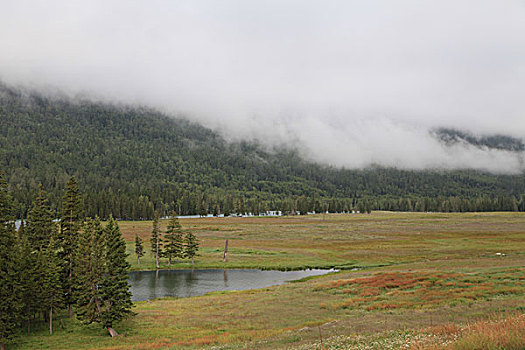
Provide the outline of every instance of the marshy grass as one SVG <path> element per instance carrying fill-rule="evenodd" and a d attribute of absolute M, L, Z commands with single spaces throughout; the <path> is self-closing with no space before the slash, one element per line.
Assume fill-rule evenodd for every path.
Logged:
<path fill-rule="evenodd" d="M 62 316 L 56 321 L 65 323 L 50 337 L 44 330 L 25 338 L 21 329 L 19 345 L 10 349 L 275 349 L 319 349 L 319 329 L 323 335 L 323 345 L 328 349 L 398 349 L 416 346 L 457 349 L 502 349 L 515 343 L 520 346 L 515 334 L 523 333 L 523 314 L 525 287 L 525 216 L 521 213 L 398 213 L 378 212 L 371 215 L 318 215 L 272 218 L 219 218 L 181 219 L 182 228 L 192 231 L 201 240 L 202 248 L 194 268 L 231 268 L 290 269 L 343 267 L 344 271 L 288 284 L 255 290 L 221 292 L 185 299 L 169 298 L 136 303 L 136 317 L 121 323 L 115 327 L 124 336 L 111 340 L 103 329 L 82 326 Z M 118 222 L 128 243 L 128 251 L 132 253 L 135 233 L 142 237 L 147 249 L 152 222 L 124 222 Z M 131 254 L 129 259 L 134 269 L 152 269 L 155 261 L 147 253 L 139 266 Z M 228 262 L 222 261 L 225 238 L 229 240 Z M 171 268 L 191 268 L 191 263 L 179 261 Z M 503 315 L 493 320 L 487 320 L 487 315 Z M 433 344 L 428 338 L 443 342 Z"/>

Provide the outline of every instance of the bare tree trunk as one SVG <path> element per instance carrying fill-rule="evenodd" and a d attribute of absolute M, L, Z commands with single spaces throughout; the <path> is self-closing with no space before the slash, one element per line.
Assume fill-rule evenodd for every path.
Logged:
<path fill-rule="evenodd" d="M 49 313 L 49 330 L 51 336 L 53 333 L 53 308 L 51 305 Z"/>
<path fill-rule="evenodd" d="M 138 264 L 140 264 L 140 258 L 138 256 L 137 259 Z"/>
<path fill-rule="evenodd" d="M 157 238 L 156 247 L 156 269 L 159 269 L 159 242 Z"/>
<path fill-rule="evenodd" d="M 228 244 L 228 239 L 226 239 L 225 245 L 223 258 L 223 262 L 226 262 L 227 258 Z"/>
<path fill-rule="evenodd" d="M 68 296 L 70 300 L 70 304 L 68 306 L 68 317 L 71 318 L 73 317 L 73 311 L 71 301 L 72 290 L 71 286 L 72 282 L 72 272 L 73 258 L 73 254 L 69 252 L 69 264 L 68 285 L 69 283 L 68 290 Z M 69 234 L 71 235 L 71 229 L 73 226 L 73 218 L 72 220 L 73 214 L 73 209 L 70 209 L 70 218 L 69 222 L 70 226 L 70 230 Z"/>
<path fill-rule="evenodd" d="M 68 283 L 69 281 L 68 294 L 69 298 L 71 298 L 72 292 L 71 284 L 72 282 L 72 255 L 70 252 L 69 257 L 69 266 Z M 71 318 L 73 317 L 73 312 L 72 305 L 71 302 L 68 306 L 68 317 Z"/>
<path fill-rule="evenodd" d="M 98 314 L 101 315 L 102 313 L 99 299 L 95 296 L 93 296 L 94 301 Z M 96 294 L 96 288 L 94 280 L 91 277 L 90 281 L 91 287 L 91 291 L 94 293 L 92 294 Z M 92 261 L 90 257 L 89 259 L 89 271 L 93 270 L 92 269 Z"/>
<path fill-rule="evenodd" d="M 111 327 L 107 327 L 107 329 L 111 337 L 119 336 L 119 334 Z"/>
<path fill-rule="evenodd" d="M 171 257 L 169 257 L 168 260 L 168 266 L 171 266 Z"/>
<path fill-rule="evenodd" d="M 31 329 L 31 316 L 28 315 L 32 314 L 30 312 L 30 308 L 28 307 L 26 311 L 27 311 L 27 334 L 30 335 Z"/>
<path fill-rule="evenodd" d="M 194 257 L 192 255 L 192 265 L 194 265 Z"/>
<path fill-rule="evenodd" d="M 6 350 L 5 345 L 4 343 L 0 343 L 0 350 Z"/>

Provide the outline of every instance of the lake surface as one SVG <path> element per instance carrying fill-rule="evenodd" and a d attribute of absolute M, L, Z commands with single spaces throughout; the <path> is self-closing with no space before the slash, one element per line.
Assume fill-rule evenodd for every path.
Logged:
<path fill-rule="evenodd" d="M 286 282 L 300 279 L 305 277 L 322 275 L 335 270 L 313 270 L 291 271 L 266 271 L 250 269 L 236 269 L 230 270 L 212 269 L 204 270 L 176 270 L 142 271 L 131 272 L 129 280 L 131 288 L 133 302 L 165 297 L 189 297 L 202 295 L 214 291 L 239 290 L 262 288 L 282 284 Z"/>

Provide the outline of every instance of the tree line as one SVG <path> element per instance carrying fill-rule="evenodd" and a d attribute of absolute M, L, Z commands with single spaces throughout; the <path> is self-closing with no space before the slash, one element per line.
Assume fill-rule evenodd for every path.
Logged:
<path fill-rule="evenodd" d="M 309 213 L 347 213 L 356 212 L 365 213 L 374 210 L 416 212 L 479 212 L 502 211 L 525 211 L 525 195 L 506 195 L 494 196 L 483 195 L 467 198 L 457 196 L 449 197 L 439 196 L 435 197 L 407 196 L 402 197 L 382 196 L 359 196 L 347 198 L 329 198 L 317 196 L 310 197 L 293 195 L 282 198 L 267 199 L 262 195 L 250 198 L 240 194 L 234 194 L 216 195 L 197 192 L 192 194 L 181 189 L 182 197 L 168 205 L 161 202 L 157 205 L 146 196 L 141 196 L 138 203 L 131 205 L 131 211 L 122 211 L 112 212 L 110 202 L 105 202 L 104 209 L 98 208 L 91 213 L 106 218 L 109 214 L 124 219 L 151 220 L 157 212 L 166 217 L 174 210 L 182 215 L 219 216 L 227 216 L 266 215 L 273 212 L 282 215 L 305 215 Z"/>
<path fill-rule="evenodd" d="M 407 195 L 399 197 L 390 195 L 376 196 L 362 196 L 356 193 L 347 198 L 333 198 L 314 195 L 310 197 L 305 195 L 275 196 L 260 193 L 255 196 L 250 197 L 239 191 L 234 191 L 222 193 L 191 191 L 183 189 L 177 189 L 170 198 L 169 204 L 147 195 L 140 195 L 134 202 L 132 197 L 122 197 L 105 191 L 98 201 L 90 201 L 89 197 L 83 196 L 82 200 L 86 216 L 106 219 L 110 216 L 125 220 L 152 220 L 157 212 L 163 217 L 169 216 L 171 212 L 176 212 L 180 215 L 225 216 L 264 215 L 270 212 L 278 213 L 282 215 L 294 215 L 312 213 L 331 213 L 368 212 L 375 210 L 421 212 L 476 212 L 499 211 L 525 211 L 525 195 L 503 195 L 497 196 L 481 195 L 470 197 L 453 196 L 447 197 L 439 195 L 435 197 Z M 27 216 L 27 212 L 20 203 L 16 206 L 15 213 L 18 218 Z M 52 211 L 58 216 L 61 211 L 61 201 L 55 202 L 50 201 Z"/>
<path fill-rule="evenodd" d="M 42 321 L 49 325 L 49 334 L 53 334 L 53 321 L 57 313 L 67 313 L 68 317 L 74 317 L 86 324 L 98 323 L 108 330 L 111 336 L 117 335 L 112 325 L 124 318 L 133 314 L 131 310 L 132 304 L 128 281 L 129 264 L 126 260 L 126 246 L 116 220 L 111 216 L 104 227 L 99 218 L 83 218 L 82 199 L 75 178 L 71 178 L 67 184 L 62 203 L 62 209 L 59 221 L 55 221 L 46 193 L 41 184 L 38 188 L 38 195 L 28 212 L 27 218 L 21 221 L 20 227 L 16 230 L 14 211 L 15 207 L 4 174 L 0 172 L 0 349 L 5 349 L 5 345 L 14 341 L 22 327 L 29 335 L 34 324 Z"/>

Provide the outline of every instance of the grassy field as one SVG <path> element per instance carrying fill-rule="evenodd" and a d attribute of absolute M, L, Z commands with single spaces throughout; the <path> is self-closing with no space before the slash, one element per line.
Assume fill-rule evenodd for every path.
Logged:
<path fill-rule="evenodd" d="M 167 349 L 190 348 L 235 349 L 271 349 L 280 348 L 303 349 L 441 349 L 489 349 L 489 344 L 500 344 L 493 349 L 525 349 L 525 215 L 518 213 L 490 213 L 446 214 L 377 212 L 370 215 L 314 215 L 301 217 L 263 218 L 209 218 L 180 220 L 184 229 L 193 231 L 202 242 L 201 256 L 196 259 L 195 268 L 244 268 L 295 269 L 309 267 L 334 267 L 347 270 L 298 282 L 256 290 L 213 293 L 204 296 L 184 299 L 166 299 L 137 303 L 135 310 L 137 316 L 116 326 L 125 337 L 110 339 L 104 330 L 94 327 L 82 327 L 74 321 L 60 319 L 55 335 L 49 337 L 43 330 L 30 337 L 21 337 L 17 349 L 33 348 L 56 349 Z M 152 222 L 119 222 L 131 253 L 136 233 L 143 238 L 148 246 Z M 139 266 L 133 256 L 129 258 L 134 269 L 150 269 L 155 266 L 151 255 L 147 253 Z M 229 242 L 228 262 L 221 261 L 226 238 Z M 181 262 L 172 268 L 189 268 L 190 264 Z"/>

